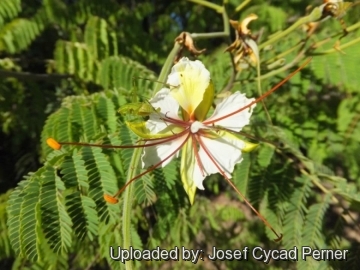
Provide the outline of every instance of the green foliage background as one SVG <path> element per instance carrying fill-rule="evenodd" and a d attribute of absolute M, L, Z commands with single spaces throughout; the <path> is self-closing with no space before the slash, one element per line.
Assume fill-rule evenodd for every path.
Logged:
<path fill-rule="evenodd" d="M 56 152 L 46 146 L 45 141 L 50 136 L 62 141 L 132 144 L 138 139 L 127 128 L 117 109 L 134 99 L 150 98 L 157 83 L 139 78 L 133 86 L 133 77 L 156 79 L 180 32 L 207 33 L 223 31 L 222 15 L 208 7 L 186 1 L 45 0 L 39 1 L 1 0 L 0 5 L 0 119 L 1 123 L 0 214 L 0 269 L 119 269 L 124 265 L 109 258 L 109 246 L 121 246 L 123 242 L 122 227 L 122 197 L 118 205 L 108 205 L 103 199 L 103 193 L 114 194 L 125 182 L 133 150 L 118 150 L 67 146 Z M 197 193 L 195 203 L 191 208 L 179 178 L 179 161 L 172 162 L 168 167 L 151 172 L 134 183 L 135 195 L 132 213 L 132 245 L 136 248 L 151 249 L 157 246 L 168 249 L 178 246 L 201 249 L 209 253 L 214 245 L 219 249 L 240 249 L 258 246 L 274 249 L 308 246 L 313 248 L 350 249 L 348 261 L 271 261 L 269 265 L 251 259 L 247 261 L 200 261 L 196 266 L 189 262 L 135 262 L 136 268 L 143 268 L 256 269 L 358 269 L 360 254 L 359 242 L 360 176 L 360 106 L 358 69 L 360 62 L 359 29 L 358 22 L 360 7 L 348 11 L 344 19 L 352 31 L 339 42 L 350 45 L 339 52 L 332 48 L 341 35 L 341 26 L 336 19 L 325 20 L 308 40 L 301 26 L 270 46 L 264 46 L 260 53 L 263 91 L 271 88 L 298 65 L 288 66 L 304 48 L 303 59 L 313 56 L 311 63 L 265 101 L 272 123 L 268 120 L 261 104 L 257 105 L 251 126 L 245 128 L 248 133 L 264 140 L 255 152 L 244 154 L 244 161 L 234 170 L 233 181 L 252 203 L 284 237 L 281 243 L 272 242 L 273 235 L 236 196 L 230 186 L 218 175 L 212 175 L 205 182 L 205 191 Z M 254 12 L 260 18 L 249 25 L 254 34 L 260 34 L 260 46 L 276 32 L 280 33 L 305 13 L 306 5 L 320 6 L 320 1 L 252 1 L 239 12 L 235 11 L 240 1 L 228 0 L 226 9 L 230 19 L 239 20 Z M 233 83 L 229 84 L 232 72 L 231 57 L 223 51 L 235 38 L 232 33 L 224 38 L 198 39 L 196 45 L 207 50 L 200 58 L 209 70 L 217 92 L 230 85 L 230 90 L 246 92 L 248 96 L 258 96 L 256 70 L 248 69 L 241 72 Z M 281 57 L 283 64 L 275 65 Z"/>

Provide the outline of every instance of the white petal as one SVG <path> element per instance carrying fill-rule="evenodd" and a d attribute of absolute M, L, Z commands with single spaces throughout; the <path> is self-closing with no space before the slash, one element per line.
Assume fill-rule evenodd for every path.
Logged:
<path fill-rule="evenodd" d="M 177 101 L 170 95 L 170 89 L 164 88 L 157 92 L 155 96 L 149 101 L 156 111 L 159 107 L 161 112 L 155 112 L 150 114 L 150 118 L 146 123 L 146 127 L 149 129 L 150 133 L 154 134 L 158 133 L 168 127 L 168 124 L 164 120 L 159 118 L 172 117 L 170 118 L 180 119 L 178 116 L 179 105 Z"/>
<path fill-rule="evenodd" d="M 193 114 L 195 110 L 203 99 L 204 93 L 209 85 L 210 81 L 210 73 L 200 61 L 191 61 L 187 58 L 182 58 L 172 69 L 167 81 L 171 88 L 171 93 L 181 106 L 189 115 Z"/>
<path fill-rule="evenodd" d="M 198 163 L 196 160 L 196 165 L 193 170 L 192 173 L 192 179 L 194 179 L 194 183 L 197 188 L 203 190 L 205 189 L 203 185 L 203 180 L 206 179 L 204 178 L 212 173 L 210 173 L 205 172 L 203 175 L 203 171 L 200 168 Z"/>
<path fill-rule="evenodd" d="M 146 147 L 144 149 L 142 157 L 142 168 L 147 168 L 158 163 L 163 160 L 165 160 L 159 167 L 163 167 L 167 165 L 173 158 L 178 156 L 179 148 L 183 142 L 187 139 L 187 134 L 165 143 L 159 143 L 158 145 Z M 163 139 L 155 140 L 147 142 L 146 144 L 159 142 L 163 141 Z M 164 159 L 168 158 L 167 160 Z"/>
<path fill-rule="evenodd" d="M 215 120 L 221 117 L 225 116 L 238 110 L 252 102 L 255 98 L 249 98 L 251 99 L 246 98 L 245 94 L 241 94 L 240 92 L 236 92 L 230 96 L 226 98 L 220 103 L 217 105 L 215 110 L 211 117 L 204 121 L 205 125 L 209 121 Z M 249 108 L 245 109 L 240 112 L 215 122 L 211 122 L 215 125 L 221 126 L 234 131 L 239 131 L 245 126 L 249 124 L 252 111 L 256 104 L 254 104 Z"/>
<path fill-rule="evenodd" d="M 228 178 L 231 178 L 231 175 L 234 169 L 235 164 L 242 162 L 242 154 L 241 149 L 245 148 L 245 143 L 233 134 L 224 131 L 220 131 L 219 137 L 215 139 L 211 139 L 206 137 L 201 137 L 201 139 L 208 151 L 213 160 L 211 160 L 208 154 L 203 147 L 200 147 L 199 154 L 199 158 L 202 164 L 205 174 L 208 175 L 218 173 L 222 173 L 214 164 L 213 159 L 217 163 L 220 169 L 225 173 Z M 198 163 L 193 173 L 193 178 L 197 187 L 200 189 L 204 189 L 202 182 L 204 178 L 202 175 L 202 171 Z"/>

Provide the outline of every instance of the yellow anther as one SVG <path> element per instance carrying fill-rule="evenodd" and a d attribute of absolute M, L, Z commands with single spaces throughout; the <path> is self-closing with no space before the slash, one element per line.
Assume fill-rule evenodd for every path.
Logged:
<path fill-rule="evenodd" d="M 52 138 L 48 138 L 46 141 L 46 142 L 48 145 L 50 147 L 55 150 L 60 150 L 61 148 L 61 144 L 59 144 L 56 140 Z"/>

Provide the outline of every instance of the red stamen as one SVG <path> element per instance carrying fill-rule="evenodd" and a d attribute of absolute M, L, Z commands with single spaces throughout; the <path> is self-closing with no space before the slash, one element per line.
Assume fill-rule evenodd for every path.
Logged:
<path fill-rule="evenodd" d="M 165 115 L 165 118 L 161 118 L 161 120 L 180 126 L 184 127 L 188 127 L 191 123 L 188 122 L 180 119 L 173 118 L 166 116 L 167 112 Z"/>
<path fill-rule="evenodd" d="M 114 198 L 118 196 L 124 191 L 126 187 L 130 185 L 132 182 L 141 177 L 147 173 L 155 169 L 165 162 L 167 160 L 178 152 L 183 146 L 190 136 L 190 132 L 189 132 L 185 140 L 181 143 L 179 147 L 168 156 L 164 159 L 148 168 L 148 169 L 136 176 L 127 182 L 117 193 L 113 196 Z"/>
<path fill-rule="evenodd" d="M 268 96 L 275 91 L 292 77 L 307 65 L 311 60 L 311 58 L 309 58 L 306 62 L 293 72 L 290 74 L 283 80 L 274 87 L 255 100 L 243 107 L 238 110 L 235 111 L 224 116 L 220 117 L 216 119 L 213 119 L 209 121 L 204 121 L 203 124 L 207 125 L 212 124 L 218 121 L 222 120 L 240 112 L 248 108 L 262 100 Z"/>
<path fill-rule="evenodd" d="M 109 148 L 118 148 L 122 149 L 122 148 L 126 149 L 131 148 L 137 148 L 144 147 L 141 145 L 120 145 L 103 144 L 104 145 L 98 144 L 89 143 L 71 142 L 59 142 L 59 144 L 64 145 L 72 145 L 79 146 L 92 147 Z"/>
<path fill-rule="evenodd" d="M 201 170 L 203 176 L 205 176 L 205 170 L 202 162 L 200 158 L 198 148 L 196 143 L 198 140 L 199 135 L 197 134 L 191 134 L 192 136 L 193 151 L 197 162 L 200 170 Z"/>
<path fill-rule="evenodd" d="M 283 235 L 282 234 L 278 235 L 277 233 L 266 219 L 257 211 L 245 197 L 237 188 L 227 176 L 220 166 L 210 153 L 209 151 L 203 142 L 200 137 L 198 141 L 200 145 L 204 150 L 210 159 L 219 171 L 220 173 L 227 181 L 232 187 L 239 195 L 244 201 L 255 213 L 264 223 L 276 236 L 278 238 L 273 240 L 277 242 L 281 240 Z"/>
<path fill-rule="evenodd" d="M 155 138 L 141 139 L 137 141 L 143 141 L 147 142 L 149 141 L 153 141 L 164 140 L 161 142 L 166 142 L 174 139 L 175 138 L 179 137 L 188 132 L 189 132 L 189 128 L 187 128 L 182 131 L 178 133 L 175 133 L 171 135 L 161 138 Z M 151 146 L 150 143 L 149 145 Z"/>
<path fill-rule="evenodd" d="M 148 139 L 138 140 L 141 141 L 157 141 L 153 143 L 149 143 L 145 145 L 120 145 L 102 144 L 104 145 L 98 144 L 89 143 L 71 142 L 56 142 L 61 145 L 59 146 L 66 145 L 70 145 L 81 146 L 90 147 L 109 148 L 122 149 L 137 148 L 141 148 L 146 147 L 153 146 L 167 142 L 177 138 L 178 137 L 180 137 L 185 134 L 189 130 L 184 130 L 179 133 L 167 136 L 168 137 L 160 138 Z"/>

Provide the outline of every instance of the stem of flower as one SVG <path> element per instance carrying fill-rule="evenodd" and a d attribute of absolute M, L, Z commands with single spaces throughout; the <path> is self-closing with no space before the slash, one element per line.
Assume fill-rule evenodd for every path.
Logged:
<path fill-rule="evenodd" d="M 310 55 L 316 56 L 328 54 L 335 52 L 339 52 L 337 51 L 344 49 L 353 45 L 360 42 L 360 37 L 355 39 L 354 39 L 348 42 L 343 44 L 337 48 L 335 49 L 336 48 L 329 49 L 325 51 L 317 52 L 310 53 Z"/>
<path fill-rule="evenodd" d="M 202 5 L 215 10 L 216 11 L 220 13 L 223 11 L 224 7 L 216 4 L 211 3 L 211 2 L 203 0 L 189 0 L 187 1 L 193 2 L 197 4 Z"/>
<path fill-rule="evenodd" d="M 119 194 L 125 190 L 123 205 L 123 217 L 122 221 L 123 231 L 123 243 L 124 249 L 130 250 L 131 240 L 131 213 L 133 198 L 134 189 L 131 183 L 145 174 L 159 166 L 165 161 L 175 154 L 183 145 L 189 137 L 189 135 L 180 146 L 172 153 L 167 157 L 158 163 L 154 165 L 144 172 L 136 176 L 136 170 L 140 161 L 141 157 L 142 149 L 145 145 L 146 141 L 139 141 L 133 154 L 130 164 L 130 168 L 127 177 L 127 181 L 125 185 L 115 196 L 119 195 Z M 132 261 L 128 260 L 125 264 L 126 269 L 133 269 Z M 178 137 L 179 134 L 174 135 L 174 136 Z M 160 141 L 163 142 L 163 140 Z"/>
<path fill-rule="evenodd" d="M 133 198 L 134 189 L 131 184 L 125 191 L 124 197 L 122 222 L 123 226 L 123 248 L 130 251 L 131 239 L 131 213 Z M 132 182 L 131 179 L 133 179 L 136 174 L 137 168 L 137 163 L 138 165 L 141 157 L 142 148 L 135 149 L 131 160 L 127 178 L 128 179 L 127 183 Z M 126 260 L 125 265 L 126 269 L 129 270 L 133 269 L 133 265 L 131 260 Z M 145 144 L 145 142 L 138 142 L 136 146 L 141 146 Z"/>
<path fill-rule="evenodd" d="M 157 81 L 161 82 L 165 82 L 168 75 L 173 65 L 174 60 L 176 56 L 180 50 L 181 49 L 181 45 L 177 42 L 176 41 L 172 50 L 168 56 L 162 68 L 159 76 Z M 154 88 L 153 95 L 154 96 L 156 92 L 158 92 L 163 86 L 162 84 L 158 84 L 158 86 Z"/>
<path fill-rule="evenodd" d="M 295 30 L 300 26 L 306 23 L 312 22 L 316 21 L 320 19 L 322 15 L 322 10 L 319 8 L 321 7 L 317 7 L 307 16 L 302 17 L 298 20 L 292 25 L 283 31 L 276 34 L 272 36 L 271 37 L 270 39 L 263 43 L 258 46 L 260 50 L 280 39 L 286 36 L 290 33 Z"/>
<path fill-rule="evenodd" d="M 243 1 L 240 5 L 235 8 L 235 12 L 238 12 L 242 9 L 248 4 L 252 1 L 250 0 L 247 0 Z"/>
<path fill-rule="evenodd" d="M 257 73 L 257 81 L 258 93 L 261 97 L 262 96 L 261 81 L 260 63 L 260 59 L 257 59 L 257 67 L 256 65 Z M 271 119 L 270 115 L 265 104 L 264 100 L 261 100 L 262 105 L 265 111 L 265 113 L 271 125 L 273 125 L 273 123 Z"/>
<path fill-rule="evenodd" d="M 304 49 L 302 50 L 301 50 L 293 60 L 287 64 L 275 70 L 273 70 L 263 75 L 261 75 L 260 80 L 263 80 L 270 77 L 273 77 L 278 74 L 291 68 L 297 64 L 304 56 L 306 52 L 306 50 Z"/>

